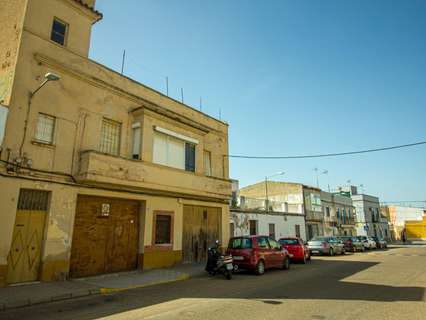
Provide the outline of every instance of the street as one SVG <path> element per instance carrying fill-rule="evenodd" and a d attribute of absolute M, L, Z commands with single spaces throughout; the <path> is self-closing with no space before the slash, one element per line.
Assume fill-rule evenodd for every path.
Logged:
<path fill-rule="evenodd" d="M 194 278 L 187 281 L 132 290 L 113 294 L 66 301 L 0 312 L 0 319 L 177 319 L 412 319 L 425 319 L 426 309 L 426 247 L 391 248 L 385 251 L 375 251 L 332 257 L 315 257 L 308 265 L 292 264 L 290 271 L 272 270 L 260 277 L 247 273 L 236 274 L 230 282 L 219 276 L 211 278 L 207 276 Z"/>

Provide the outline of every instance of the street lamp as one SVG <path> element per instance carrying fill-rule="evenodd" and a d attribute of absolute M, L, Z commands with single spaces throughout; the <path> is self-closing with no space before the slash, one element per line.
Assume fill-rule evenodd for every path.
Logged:
<path fill-rule="evenodd" d="M 21 158 L 22 156 L 22 150 L 25 140 L 27 131 L 28 121 L 29 116 L 31 107 L 32 100 L 36 93 L 49 82 L 52 81 L 58 81 L 60 80 L 60 76 L 50 72 L 45 74 L 44 78 L 45 78 L 43 82 L 32 92 L 29 93 L 28 107 L 27 108 L 26 116 L 24 124 L 24 130 L 22 139 L 21 144 L 19 150 L 19 154 Z"/>
<path fill-rule="evenodd" d="M 266 211 L 269 211 L 269 206 L 268 189 L 268 179 L 277 176 L 283 175 L 286 173 L 283 171 L 281 171 L 269 176 L 265 176 L 265 187 L 266 205 Z"/>

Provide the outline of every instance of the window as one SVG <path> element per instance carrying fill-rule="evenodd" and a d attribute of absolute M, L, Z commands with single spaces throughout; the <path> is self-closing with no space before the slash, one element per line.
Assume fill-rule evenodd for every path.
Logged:
<path fill-rule="evenodd" d="M 107 119 L 103 119 L 101 133 L 100 152 L 113 155 L 119 155 L 120 142 L 121 128 L 121 124 L 115 121 Z"/>
<path fill-rule="evenodd" d="M 185 169 L 186 171 L 195 172 L 195 145 L 190 143 L 185 143 Z"/>
<path fill-rule="evenodd" d="M 295 225 L 295 231 L 296 237 L 300 238 L 301 237 L 300 232 L 300 225 Z"/>
<path fill-rule="evenodd" d="M 275 239 L 275 224 L 270 223 L 269 226 L 269 237 L 272 237 L 270 238 Z"/>
<path fill-rule="evenodd" d="M 287 239 L 280 239 L 279 242 L 280 244 L 285 245 L 298 245 L 299 243 L 300 242 L 296 239 L 292 239 L 291 238 Z"/>
<path fill-rule="evenodd" d="M 134 123 L 132 126 L 132 144 L 133 142 L 132 149 L 132 159 L 139 160 L 140 158 L 141 138 L 141 128 L 140 123 Z"/>
<path fill-rule="evenodd" d="M 256 235 L 257 233 L 257 221 L 255 220 L 249 220 L 249 231 L 250 235 Z"/>
<path fill-rule="evenodd" d="M 193 172 L 195 171 L 195 145 L 193 144 L 163 133 L 155 132 L 154 135 L 154 139 L 153 162 L 159 164 L 169 166 L 175 168 Z"/>
<path fill-rule="evenodd" d="M 252 240 L 249 238 L 234 238 L 230 240 L 228 248 L 233 249 L 248 249 L 252 248 Z"/>
<path fill-rule="evenodd" d="M 211 152 L 205 150 L 204 153 L 204 172 L 206 176 L 210 176 L 212 175 L 211 160 Z"/>
<path fill-rule="evenodd" d="M 346 221 L 346 211 L 344 207 L 342 210 L 342 219 L 344 225 Z"/>
<path fill-rule="evenodd" d="M 36 131 L 35 137 L 35 141 L 47 144 L 53 144 L 53 140 L 55 125 L 55 117 L 40 113 L 39 112 Z"/>
<path fill-rule="evenodd" d="M 171 242 L 171 235 L 172 219 L 171 215 L 160 214 L 156 214 L 155 217 L 155 244 L 170 244 Z"/>
<path fill-rule="evenodd" d="M 61 45 L 65 45 L 67 32 L 68 26 L 66 23 L 60 21 L 59 19 L 55 18 L 53 22 L 51 36 L 51 40 Z"/>
<path fill-rule="evenodd" d="M 328 207 L 326 207 L 326 216 L 329 217 L 330 217 L 330 208 Z"/>
<path fill-rule="evenodd" d="M 259 248 L 269 249 L 270 248 L 269 245 L 267 238 L 263 237 L 259 237 L 258 239 L 257 237 L 257 244 Z"/>
<path fill-rule="evenodd" d="M 235 234 L 235 228 L 234 223 L 230 223 L 230 237 L 233 237 Z"/>
<path fill-rule="evenodd" d="M 340 223 L 340 208 L 337 208 L 336 210 L 337 222 Z"/>
<path fill-rule="evenodd" d="M 271 238 L 269 238 L 268 241 L 271 249 L 280 250 L 281 250 L 281 246 L 280 243 L 279 243 L 275 240 Z"/>
<path fill-rule="evenodd" d="M 8 108 L 4 107 L 0 105 L 0 145 L 2 144 L 4 136 L 6 124 L 6 121 L 8 112 Z"/>

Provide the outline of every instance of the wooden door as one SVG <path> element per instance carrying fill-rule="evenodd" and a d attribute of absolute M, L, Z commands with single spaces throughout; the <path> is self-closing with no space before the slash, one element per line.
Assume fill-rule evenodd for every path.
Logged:
<path fill-rule="evenodd" d="M 70 277 L 80 277 L 135 269 L 137 266 L 138 247 L 139 203 L 135 201 L 88 196 L 79 196 L 78 199 L 74 226 L 70 265 Z"/>
<path fill-rule="evenodd" d="M 220 230 L 221 218 L 220 209 L 214 208 L 195 206 L 184 206 L 183 215 L 184 213 L 183 222 L 183 239 L 182 243 L 183 259 L 184 263 L 197 263 L 204 262 L 207 258 L 207 249 L 215 244 L 215 240 L 220 239 Z"/>
<path fill-rule="evenodd" d="M 18 202 L 18 209 L 16 214 L 15 223 L 10 252 L 8 256 L 8 266 L 7 283 L 14 283 L 36 281 L 39 277 L 39 271 L 41 259 L 43 238 L 47 211 L 47 206 L 48 192 L 24 189 L 21 190 Z"/>

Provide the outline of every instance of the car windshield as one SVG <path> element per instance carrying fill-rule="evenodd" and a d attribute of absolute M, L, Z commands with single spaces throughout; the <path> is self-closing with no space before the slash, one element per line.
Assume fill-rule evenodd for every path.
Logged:
<path fill-rule="evenodd" d="M 299 243 L 297 239 L 280 239 L 279 242 L 280 244 L 287 245 L 295 245 L 299 244 Z"/>
<path fill-rule="evenodd" d="M 350 239 L 354 242 L 359 242 L 359 239 L 357 237 L 353 237 Z"/>
<path fill-rule="evenodd" d="M 230 240 L 228 248 L 233 249 L 248 249 L 252 248 L 252 240 L 249 238 L 234 238 Z"/>

